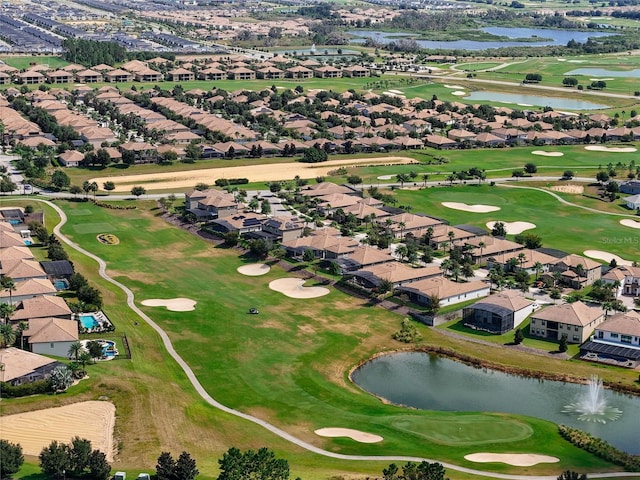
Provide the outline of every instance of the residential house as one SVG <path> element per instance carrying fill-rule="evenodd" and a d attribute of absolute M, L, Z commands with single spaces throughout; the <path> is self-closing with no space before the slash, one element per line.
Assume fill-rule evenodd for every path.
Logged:
<path fill-rule="evenodd" d="M 314 77 L 314 72 L 310 69 L 299 65 L 286 69 L 286 75 L 288 78 L 299 79 L 308 79 Z"/>
<path fill-rule="evenodd" d="M 281 79 L 285 77 L 285 72 L 275 67 L 271 66 L 272 67 L 268 67 L 262 68 L 257 71 L 258 78 L 263 79 Z"/>
<path fill-rule="evenodd" d="M 563 282 L 575 289 L 579 289 L 592 284 L 597 280 L 601 278 L 602 265 L 595 261 L 575 254 L 571 254 L 562 258 L 550 268 L 552 272 L 561 272 Z"/>
<path fill-rule="evenodd" d="M 256 77 L 256 72 L 250 69 L 243 67 L 240 67 L 229 70 L 227 73 L 229 80 L 254 80 Z"/>
<path fill-rule="evenodd" d="M 6 73 L 7 72 L 0 71 L 0 85 L 6 85 L 11 83 L 12 82 L 12 78 L 10 74 Z"/>
<path fill-rule="evenodd" d="M 46 78 L 43 74 L 37 71 L 29 71 L 22 72 L 17 74 L 16 77 L 17 82 L 26 85 L 41 84 L 45 82 Z"/>
<path fill-rule="evenodd" d="M 0 290 L 0 303 L 6 303 L 15 304 L 27 299 L 45 295 L 54 295 L 58 292 L 49 279 L 32 278 L 16 282 L 15 283 L 15 289 L 10 291 L 6 289 Z"/>
<path fill-rule="evenodd" d="M 335 260 L 343 273 L 356 271 L 364 268 L 395 261 L 389 250 L 381 250 L 376 247 L 367 245 L 360 245 L 353 249 L 353 251 L 342 257 Z"/>
<path fill-rule="evenodd" d="M 491 257 L 508 256 L 516 256 L 525 249 L 521 244 L 497 237 L 482 235 L 453 243 L 455 247 L 463 250 L 472 257 L 474 263 L 482 263 L 482 259 L 487 259 Z"/>
<path fill-rule="evenodd" d="M 2 373 L 2 380 L 14 386 L 46 379 L 55 368 L 62 365 L 60 362 L 51 359 L 47 357 L 13 347 L 1 350 L 0 355 L 0 365 Z"/>
<path fill-rule="evenodd" d="M 314 69 L 314 73 L 315 77 L 322 78 L 341 78 L 342 74 L 341 70 L 329 65 L 325 65 Z"/>
<path fill-rule="evenodd" d="M 192 81 L 195 79 L 195 75 L 193 71 L 188 70 L 184 68 L 179 67 L 171 70 L 167 72 L 168 80 L 176 82 Z"/>
<path fill-rule="evenodd" d="M 625 194 L 632 195 L 640 194 L 640 180 L 630 180 L 622 182 L 619 184 L 620 192 Z"/>
<path fill-rule="evenodd" d="M 494 266 L 499 266 L 505 271 L 510 271 L 523 270 L 530 274 L 536 274 L 538 275 L 549 272 L 554 265 L 558 262 L 558 258 L 536 250 L 528 249 L 524 249 L 516 253 L 503 253 L 491 256 L 487 258 L 487 268 L 490 269 Z"/>
<path fill-rule="evenodd" d="M 76 80 L 80 83 L 97 83 L 103 81 L 103 77 L 101 73 L 90 69 L 80 71 L 75 74 Z"/>
<path fill-rule="evenodd" d="M 270 234 L 276 237 L 280 241 L 285 242 L 297 239 L 301 237 L 304 230 L 304 222 L 296 217 L 271 217 L 262 223 L 262 231 Z"/>
<path fill-rule="evenodd" d="M 591 335 L 594 330 L 604 320 L 604 311 L 599 307 L 592 307 L 587 305 L 580 301 L 575 302 L 549 306 L 538 311 L 531 316 L 530 329 L 530 335 L 556 341 L 561 340 L 562 336 L 566 334 L 566 338 L 569 343 L 583 343 Z"/>
<path fill-rule="evenodd" d="M 429 146 L 433 148 L 442 149 L 448 149 L 457 147 L 458 143 L 456 141 L 440 135 L 426 134 L 424 140 L 425 145 Z"/>
<path fill-rule="evenodd" d="M 301 189 L 300 194 L 310 197 L 319 197 L 334 194 L 360 195 L 360 192 L 345 185 L 339 185 L 329 182 L 322 182 L 317 184 Z"/>
<path fill-rule="evenodd" d="M 536 303 L 525 298 L 520 292 L 513 290 L 498 293 L 481 300 L 463 309 L 463 324 L 477 330 L 485 331 L 496 334 L 503 334 L 519 326 L 537 307 Z"/>
<path fill-rule="evenodd" d="M 227 77 L 227 73 L 224 71 L 214 67 L 210 67 L 200 71 L 198 74 L 198 78 L 202 80 L 208 80 L 219 81 L 224 79 Z"/>
<path fill-rule="evenodd" d="M 114 83 L 121 82 L 129 82 L 133 81 L 134 77 L 132 73 L 122 69 L 116 69 L 104 73 L 103 75 L 106 82 Z"/>
<path fill-rule="evenodd" d="M 26 320 L 37 318 L 52 317 L 64 319 L 71 319 L 71 311 L 62 297 L 54 296 L 40 296 L 32 298 L 26 299 L 21 302 L 10 318 L 10 322 L 13 324 Z"/>
<path fill-rule="evenodd" d="M 0 274 L 11 278 L 16 282 L 34 278 L 47 279 L 47 275 L 46 274 L 38 262 L 34 260 L 21 259 L 7 260 L 9 259 L 3 261 L 0 267 Z"/>
<path fill-rule="evenodd" d="M 386 227 L 387 231 L 392 234 L 396 238 L 402 239 L 409 234 L 418 237 L 424 234 L 428 228 L 434 228 L 440 225 L 444 225 L 443 221 L 439 219 L 420 214 L 403 213 L 378 220 L 378 224 Z"/>
<path fill-rule="evenodd" d="M 455 282 L 442 276 L 439 276 L 403 285 L 398 288 L 399 291 L 408 295 L 411 301 L 417 304 L 429 306 L 433 298 L 439 299 L 439 305 L 443 307 L 487 296 L 490 292 L 490 287 L 488 283 L 479 280 L 467 282 Z"/>
<path fill-rule="evenodd" d="M 136 81 L 141 82 L 159 82 L 163 80 L 163 75 L 159 72 L 149 68 L 145 68 L 132 72 Z"/>
<path fill-rule="evenodd" d="M 57 71 L 49 72 L 46 74 L 48 82 L 54 84 L 67 84 L 73 82 L 73 73 L 62 70 L 55 70 Z"/>
<path fill-rule="evenodd" d="M 342 76 L 347 77 L 362 78 L 370 76 L 370 70 L 365 67 L 357 65 L 352 65 L 354 66 L 349 66 L 342 69 Z"/>
<path fill-rule="evenodd" d="M 376 288 L 384 281 L 390 281 L 394 289 L 402 285 L 442 275 L 442 269 L 438 266 L 434 266 L 414 268 L 408 265 L 395 261 L 369 266 L 356 271 L 348 273 L 353 276 L 353 281 L 362 287 L 370 289 Z"/>
<path fill-rule="evenodd" d="M 67 358 L 71 344 L 78 341 L 78 322 L 75 320 L 69 320 L 57 318 L 44 318 L 31 318 L 28 323 L 28 329 L 22 332 L 29 346 L 29 350 L 34 353 Z"/>
<path fill-rule="evenodd" d="M 84 160 L 84 154 L 76 150 L 68 150 L 58 155 L 58 161 L 61 166 L 68 167 L 77 167 L 81 165 Z"/>
<path fill-rule="evenodd" d="M 210 220 L 234 215 L 238 213 L 239 206 L 233 194 L 218 190 L 209 189 L 202 191 L 193 191 L 185 195 L 185 202 L 186 210 L 194 214 L 198 221 Z"/>
<path fill-rule="evenodd" d="M 262 223 L 265 218 L 263 215 L 251 212 L 237 212 L 234 214 L 216 218 L 207 222 L 207 226 L 218 232 L 223 234 L 233 232 L 237 232 L 240 236 L 249 233 L 262 231 Z"/>
<path fill-rule="evenodd" d="M 595 330 L 594 335 L 580 347 L 580 355 L 582 359 L 632 368 L 640 367 L 640 313 L 633 311 L 617 313 L 603 321 Z"/>
<path fill-rule="evenodd" d="M 637 194 L 632 196 L 626 197 L 622 199 L 626 204 L 627 208 L 631 210 L 639 210 L 640 208 L 640 194 Z"/>

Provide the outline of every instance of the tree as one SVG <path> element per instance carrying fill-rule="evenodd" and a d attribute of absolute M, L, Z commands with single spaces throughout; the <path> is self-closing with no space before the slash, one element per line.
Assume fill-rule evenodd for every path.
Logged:
<path fill-rule="evenodd" d="M 84 191 L 83 190 L 80 186 L 75 185 L 71 185 L 69 189 L 69 192 L 75 196 L 76 196 Z"/>
<path fill-rule="evenodd" d="M 92 359 L 99 358 L 103 356 L 103 348 L 99 342 L 95 341 L 89 341 L 86 345 L 86 350 L 87 348 L 88 352 Z"/>
<path fill-rule="evenodd" d="M 495 222 L 492 228 L 491 235 L 497 237 L 505 237 L 507 232 L 506 231 L 505 225 L 503 222 L 497 221 L 499 222 Z"/>
<path fill-rule="evenodd" d="M 578 79 L 577 79 L 574 77 L 564 77 L 562 83 L 564 86 L 573 87 L 578 85 Z"/>
<path fill-rule="evenodd" d="M 6 348 L 11 346 L 15 343 L 16 339 L 16 333 L 12 325 L 6 324 L 2 324 L 0 327 L 0 348 Z"/>
<path fill-rule="evenodd" d="M 439 463 L 429 463 L 424 461 L 420 463 L 409 462 L 403 467 L 401 474 L 399 469 L 395 464 L 391 464 L 388 468 L 383 470 L 383 480 L 447 480 L 445 477 L 446 472 L 443 466 Z"/>
<path fill-rule="evenodd" d="M 396 175 L 396 181 L 401 184 L 401 189 L 406 181 L 407 183 L 410 179 L 410 177 L 406 174 L 402 173 Z"/>
<path fill-rule="evenodd" d="M 578 473 L 578 472 L 567 470 L 568 471 L 564 471 L 561 475 L 557 477 L 557 480 L 587 480 L 587 475 Z"/>
<path fill-rule="evenodd" d="M 562 334 L 561 338 L 560 338 L 558 350 L 563 353 L 567 351 L 568 349 L 567 335 L 566 334 Z"/>
<path fill-rule="evenodd" d="M 107 460 L 105 453 L 98 450 L 93 450 L 89 456 L 88 463 L 88 467 L 91 480 L 106 480 L 110 477 L 111 467 Z"/>
<path fill-rule="evenodd" d="M 3 322 L 6 324 L 15 311 L 16 307 L 8 304 L 6 303 L 0 303 L 0 318 L 2 318 Z"/>
<path fill-rule="evenodd" d="M 156 480 L 175 480 L 174 476 L 174 472 L 176 465 L 176 463 L 172 456 L 169 452 L 162 452 L 157 461 L 156 468 Z"/>
<path fill-rule="evenodd" d="M 312 249 L 306 249 L 303 254 L 303 260 L 306 262 L 312 262 L 314 259 L 315 261 L 315 255 Z"/>
<path fill-rule="evenodd" d="M 109 192 L 113 191 L 116 187 L 114 182 L 112 181 L 107 181 L 103 183 L 103 189 L 108 192 Z"/>
<path fill-rule="evenodd" d="M 537 73 L 528 73 L 530 74 L 526 74 L 525 78 L 524 83 L 538 83 L 542 81 L 542 75 Z"/>
<path fill-rule="evenodd" d="M 93 306 L 99 309 L 102 305 L 102 299 L 101 294 L 99 290 L 89 285 L 83 285 L 77 292 L 78 300 L 85 303 Z"/>
<path fill-rule="evenodd" d="M 144 187 L 140 186 L 135 186 L 131 188 L 131 194 L 135 196 L 137 200 L 141 195 L 142 195 L 146 194 L 146 190 Z"/>
<path fill-rule="evenodd" d="M 575 173 L 571 170 L 565 170 L 563 173 L 563 179 L 567 179 L 569 180 L 573 178 L 574 174 Z"/>
<path fill-rule="evenodd" d="M 602 170 L 596 174 L 596 180 L 601 184 L 606 183 L 609 179 L 610 178 L 607 172 Z"/>
<path fill-rule="evenodd" d="M 194 162 L 202 157 L 203 150 L 201 146 L 195 141 L 191 141 L 185 149 L 185 154 L 186 158 L 190 163 L 194 163 Z"/>
<path fill-rule="evenodd" d="M 524 336 L 522 330 L 519 328 L 517 328 L 514 333 L 514 338 L 513 342 L 516 346 L 517 345 L 521 344 L 524 339 Z"/>
<path fill-rule="evenodd" d="M 80 354 L 77 361 L 79 362 L 82 367 L 82 371 L 83 377 L 86 373 L 86 365 L 92 361 L 92 357 L 90 353 L 88 351 L 84 350 L 80 353 Z"/>
<path fill-rule="evenodd" d="M 92 451 L 91 444 L 89 440 L 81 438 L 77 436 L 72 439 L 70 448 L 68 452 L 69 456 L 70 470 L 76 476 L 82 475 L 87 467 L 89 462 L 89 457 Z"/>
<path fill-rule="evenodd" d="M 271 212 L 271 206 L 268 200 L 269 199 L 262 199 L 260 206 L 261 206 L 261 213 L 265 215 L 269 215 Z"/>
<path fill-rule="evenodd" d="M 255 478 L 262 480 L 287 480 L 289 477 L 289 465 L 287 460 L 276 458 L 274 453 L 266 448 L 261 448 L 256 452 L 252 450 L 248 450 L 244 453 L 235 447 L 231 447 L 218 462 L 220 466 L 220 473 L 217 480 L 239 480 Z"/>
<path fill-rule="evenodd" d="M 14 444 L 4 439 L 0 439 L 0 478 L 5 479 L 18 472 L 24 462 L 24 457 L 22 453 L 22 448 L 20 444 Z"/>
<path fill-rule="evenodd" d="M 57 188 L 62 189 L 70 185 L 70 179 L 68 175 L 64 171 L 60 170 L 55 170 L 51 177 L 51 184 Z"/>
<path fill-rule="evenodd" d="M 52 476 L 57 479 L 61 479 L 65 476 L 65 472 L 70 469 L 69 446 L 54 440 L 50 443 L 48 447 L 43 448 L 39 456 L 40 466 L 43 473 L 49 476 Z"/>
<path fill-rule="evenodd" d="M 515 236 L 514 239 L 517 243 L 523 244 L 527 249 L 536 249 L 542 247 L 542 239 L 539 235 L 532 233 L 522 233 Z"/>
<path fill-rule="evenodd" d="M 196 463 L 195 459 L 193 459 L 189 453 L 185 451 L 183 451 L 176 462 L 173 474 L 174 480 L 194 480 L 199 473 Z"/>
<path fill-rule="evenodd" d="M 354 186 L 358 185 L 362 183 L 362 178 L 357 175 L 351 175 L 347 177 L 347 183 L 348 183 Z"/>
<path fill-rule="evenodd" d="M 67 354 L 69 358 L 74 358 L 76 362 L 77 362 L 80 355 L 83 350 L 83 346 L 82 345 L 79 341 L 74 341 L 70 346 Z"/>
<path fill-rule="evenodd" d="M 50 376 L 50 380 L 52 388 L 54 392 L 62 391 L 66 391 L 73 382 L 73 378 L 71 370 L 67 367 L 65 365 L 56 367 L 51 373 Z"/>
<path fill-rule="evenodd" d="M 326 151 L 320 148 L 312 147 L 304 151 L 302 159 L 300 159 L 300 162 L 307 163 L 315 163 L 324 162 L 328 160 L 328 155 Z"/>
<path fill-rule="evenodd" d="M 524 167 L 524 171 L 528 174 L 533 174 L 537 172 L 537 167 L 535 164 L 531 163 L 527 163 Z"/>
<path fill-rule="evenodd" d="M 9 305 L 13 305 L 12 298 L 12 294 L 16 289 L 16 285 L 13 279 L 10 277 L 6 275 L 2 275 L 0 278 L 0 288 L 2 288 L 2 290 L 6 290 L 9 294 Z"/>

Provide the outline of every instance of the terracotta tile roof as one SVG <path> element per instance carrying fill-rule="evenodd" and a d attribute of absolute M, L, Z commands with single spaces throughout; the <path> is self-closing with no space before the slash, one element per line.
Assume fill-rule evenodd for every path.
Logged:
<path fill-rule="evenodd" d="M 56 318 L 46 317 L 42 318 L 29 319 L 29 328 L 24 331 L 24 335 L 29 337 L 29 344 L 40 343 L 63 342 L 72 342 L 78 340 L 78 322 L 74 320 L 67 320 Z"/>
<path fill-rule="evenodd" d="M 41 296 L 23 300 L 21 304 L 22 308 L 18 308 L 11 317 L 12 321 L 26 320 L 34 318 L 51 317 L 61 317 L 66 316 L 70 318 L 72 312 L 71 311 L 62 297 L 54 296 Z"/>
<path fill-rule="evenodd" d="M 53 364 L 57 364 L 58 362 L 47 357 L 13 347 L 2 349 L 0 357 L 0 363 L 3 367 L 3 381 L 8 382 L 26 376 L 38 369 Z"/>
<path fill-rule="evenodd" d="M 601 308 L 588 306 L 580 301 L 576 302 L 550 306 L 543 309 L 534 314 L 533 318 L 549 321 L 572 325 L 585 327 L 605 314 Z"/>
<path fill-rule="evenodd" d="M 627 311 L 629 312 L 618 313 L 611 316 L 601 324 L 598 326 L 598 330 L 607 331 L 631 336 L 640 337 L 640 313 L 633 311 Z"/>

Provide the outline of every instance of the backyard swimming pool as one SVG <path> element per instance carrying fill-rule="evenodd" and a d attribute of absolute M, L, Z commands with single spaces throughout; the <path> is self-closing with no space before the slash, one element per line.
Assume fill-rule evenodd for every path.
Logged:
<path fill-rule="evenodd" d="M 62 290 L 67 290 L 69 287 L 67 280 L 63 279 L 58 279 L 53 282 L 54 287 L 59 291 Z"/>
<path fill-rule="evenodd" d="M 79 317 L 81 323 L 83 327 L 87 329 L 91 329 L 96 328 L 100 326 L 100 324 L 92 312 L 88 314 L 80 314 Z"/>
<path fill-rule="evenodd" d="M 102 356 L 104 357 L 111 358 L 115 357 L 119 353 L 114 343 L 116 342 L 102 339 L 92 341 L 99 343 L 102 348 Z M 82 346 L 86 349 L 87 343 L 91 341 L 93 340 L 83 340 L 81 342 Z"/>

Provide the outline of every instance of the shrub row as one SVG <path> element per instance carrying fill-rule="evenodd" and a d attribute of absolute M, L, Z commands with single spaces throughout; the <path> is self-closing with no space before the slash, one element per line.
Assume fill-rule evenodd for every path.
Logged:
<path fill-rule="evenodd" d="M 15 398 L 53 392 L 52 391 L 51 383 L 47 380 L 40 380 L 33 382 L 14 386 L 9 383 L 5 382 L 0 383 L 0 398 Z"/>
<path fill-rule="evenodd" d="M 234 178 L 226 179 L 222 178 L 224 179 L 219 179 L 215 180 L 215 185 L 219 187 L 223 187 L 231 185 L 237 185 L 248 184 L 249 180 L 246 178 Z"/>
<path fill-rule="evenodd" d="M 558 429 L 561 436 L 574 445 L 590 453 L 614 464 L 624 467 L 626 471 L 640 472 L 640 457 L 632 455 L 617 449 L 605 441 L 595 437 L 586 432 L 559 424 Z"/>
<path fill-rule="evenodd" d="M 117 205 L 93 200 L 93 202 L 96 206 L 109 209 L 122 210 L 132 210 L 137 209 L 137 206 L 133 205 Z"/>

